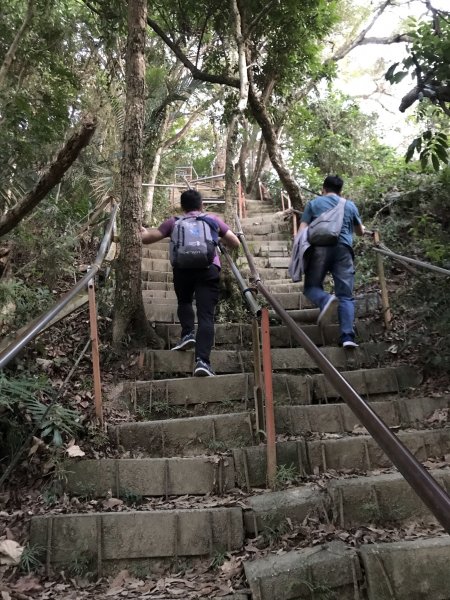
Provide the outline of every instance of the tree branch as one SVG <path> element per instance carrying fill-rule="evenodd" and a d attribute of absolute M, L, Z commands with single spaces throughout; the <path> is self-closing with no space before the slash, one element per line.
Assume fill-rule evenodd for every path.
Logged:
<path fill-rule="evenodd" d="M 250 34 L 253 30 L 258 24 L 259 22 L 263 17 L 268 12 L 275 2 L 275 0 L 269 0 L 261 10 L 255 17 L 250 24 L 246 32 L 246 38 L 248 38 Z"/>
<path fill-rule="evenodd" d="M 175 134 L 171 137 L 166 140 L 162 145 L 163 149 L 165 150 L 169 148 L 175 144 L 187 134 L 189 130 L 195 122 L 202 111 L 206 107 L 203 105 L 191 114 L 188 120 L 182 128 Z"/>
<path fill-rule="evenodd" d="M 407 34 L 395 34 L 388 37 L 369 37 L 365 38 L 360 41 L 359 45 L 378 44 L 382 44 L 387 45 L 397 43 L 407 42 L 412 41 L 412 37 Z"/>
<path fill-rule="evenodd" d="M 54 160 L 47 168 L 41 176 L 33 189 L 29 192 L 14 206 L 0 218 L 0 236 L 4 235 L 10 231 L 28 214 L 33 210 L 52 188 L 60 182 L 63 176 L 79 155 L 82 149 L 88 145 L 95 131 L 97 124 L 96 119 L 90 116 L 86 116 L 83 120 L 80 131 L 73 134 L 67 141 Z"/>
<path fill-rule="evenodd" d="M 157 22 L 147 16 L 147 23 L 153 30 L 165 43 L 174 53 L 180 61 L 192 74 L 194 78 L 205 82 L 226 85 L 239 89 L 240 87 L 240 83 L 239 79 L 224 74 L 222 75 L 217 75 L 203 71 L 194 65 L 184 53 L 180 46 L 168 36 L 166 34 L 160 27 Z"/>
<path fill-rule="evenodd" d="M 32 19 L 34 7 L 34 0 L 28 0 L 27 10 L 24 19 L 11 44 L 6 54 L 0 69 L 0 89 L 4 88 L 5 81 L 8 73 L 14 61 L 18 47 L 22 38 Z"/>
<path fill-rule="evenodd" d="M 243 36 L 243 28 L 241 15 L 237 0 L 230 0 L 234 17 L 235 29 L 235 36 L 238 49 L 238 60 L 240 87 L 240 94 L 237 111 L 242 114 L 246 109 L 248 102 L 249 84 L 247 67 L 245 42 Z"/>
<path fill-rule="evenodd" d="M 392 0 L 385 0 L 376 10 L 370 23 L 359 33 L 355 39 L 343 45 L 332 57 L 331 61 L 336 61 L 341 59 L 349 53 L 353 49 L 357 46 L 361 44 L 366 35 L 374 25 L 378 19 L 384 11 L 392 2 Z"/>
<path fill-rule="evenodd" d="M 450 85 L 433 85 L 429 82 L 424 84 L 420 84 L 411 89 L 402 99 L 399 108 L 399 112 L 405 112 L 415 102 L 423 97 L 428 97 L 434 103 L 438 103 L 442 108 L 442 104 L 449 103 L 450 101 Z M 446 110 L 443 111 L 447 114 Z"/>

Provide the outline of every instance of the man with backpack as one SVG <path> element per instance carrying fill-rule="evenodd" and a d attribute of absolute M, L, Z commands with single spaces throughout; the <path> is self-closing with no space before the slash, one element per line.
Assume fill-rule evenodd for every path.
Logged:
<path fill-rule="evenodd" d="M 322 195 L 311 200 L 306 206 L 301 219 L 299 234 L 304 236 L 304 230 L 308 228 L 308 241 L 311 246 L 306 250 L 304 258 L 304 295 L 320 308 L 318 323 L 321 327 L 328 323 L 337 304 L 340 329 L 340 344 L 345 348 L 354 348 L 359 345 L 355 342 L 354 321 L 354 301 L 353 297 L 354 275 L 353 231 L 358 235 L 364 235 L 364 230 L 356 204 L 341 197 L 343 180 L 337 176 L 326 176 L 323 185 Z M 323 288 L 323 283 L 327 273 L 331 273 L 334 283 L 335 295 L 327 293 Z"/>
<path fill-rule="evenodd" d="M 173 269 L 173 281 L 178 303 L 178 316 L 181 326 L 181 340 L 172 350 L 184 351 L 195 347 L 196 363 L 193 376 L 211 376 L 215 374 L 210 365 L 210 354 L 214 340 L 214 315 L 219 296 L 220 262 L 216 249 L 219 238 L 230 248 L 239 246 L 239 240 L 227 224 L 215 215 L 203 213 L 202 197 L 196 190 L 190 189 L 181 194 L 181 208 L 184 214 L 180 217 L 172 217 L 163 222 L 158 228 L 150 229 L 142 228 L 141 235 L 143 244 L 154 243 L 170 236 L 170 259 Z M 198 326 L 195 334 L 195 318 L 192 303 L 195 294 Z"/>

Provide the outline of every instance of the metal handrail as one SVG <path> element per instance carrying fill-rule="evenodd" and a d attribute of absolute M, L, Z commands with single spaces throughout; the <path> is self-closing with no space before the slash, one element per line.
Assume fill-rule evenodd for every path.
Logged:
<path fill-rule="evenodd" d="M 223 174 L 221 174 L 210 176 L 203 177 L 201 178 L 191 179 L 190 183 L 196 183 L 204 181 L 212 180 L 222 178 L 224 178 L 225 174 L 224 172 Z"/>
<path fill-rule="evenodd" d="M 253 289 L 250 287 L 242 276 L 238 268 L 232 259 L 227 249 L 220 242 L 219 247 L 220 252 L 224 255 L 230 267 L 237 282 L 241 292 L 247 304 L 250 311 L 255 318 L 261 316 L 261 308 L 256 301 L 254 296 Z"/>
<path fill-rule="evenodd" d="M 448 533 L 450 533 L 450 497 L 433 478 L 424 467 L 386 425 L 367 403 L 357 393 L 324 355 L 271 294 L 263 284 L 256 268 L 238 217 L 235 215 L 239 233 L 237 234 L 243 247 L 255 285 L 289 329 L 293 336 L 307 352 L 363 425 L 424 503 L 430 510 Z"/>
<path fill-rule="evenodd" d="M 109 247 L 113 232 L 115 220 L 118 208 L 118 204 L 114 203 L 108 224 L 93 265 L 89 269 L 85 276 L 50 309 L 45 313 L 33 321 L 26 330 L 11 343 L 4 351 L 0 353 L 0 369 L 3 369 L 27 344 L 41 333 L 45 328 L 61 311 L 80 291 L 87 287 L 89 283 L 100 269 Z"/>
<path fill-rule="evenodd" d="M 373 250 L 388 257 L 398 261 L 398 262 L 409 263 L 413 265 L 421 267 L 438 273 L 443 275 L 450 276 L 450 270 L 422 261 L 404 256 L 387 249 L 386 247 L 374 246 Z"/>

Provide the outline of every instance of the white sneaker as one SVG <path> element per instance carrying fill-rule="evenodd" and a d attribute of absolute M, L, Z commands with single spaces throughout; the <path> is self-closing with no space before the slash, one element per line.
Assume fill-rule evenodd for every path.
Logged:
<path fill-rule="evenodd" d="M 328 324 L 334 315 L 334 308 L 338 305 L 339 301 L 337 297 L 332 294 L 318 316 L 317 325 L 324 326 Z"/>
<path fill-rule="evenodd" d="M 342 347 L 345 348 L 356 348 L 360 346 L 355 342 L 356 341 L 351 340 L 347 340 L 342 343 Z"/>

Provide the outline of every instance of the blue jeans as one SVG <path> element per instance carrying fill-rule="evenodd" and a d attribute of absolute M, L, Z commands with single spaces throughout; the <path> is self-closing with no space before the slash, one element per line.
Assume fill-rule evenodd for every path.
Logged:
<path fill-rule="evenodd" d="M 326 274 L 331 273 L 334 282 L 335 294 L 339 300 L 338 315 L 340 327 L 340 342 L 354 339 L 355 334 L 353 326 L 354 320 L 354 301 L 353 297 L 354 277 L 353 250 L 345 244 L 339 244 L 332 246 L 313 246 L 308 249 L 306 255 L 306 263 L 304 293 L 307 298 L 322 310 L 331 295 L 323 290 L 323 284 Z"/>

